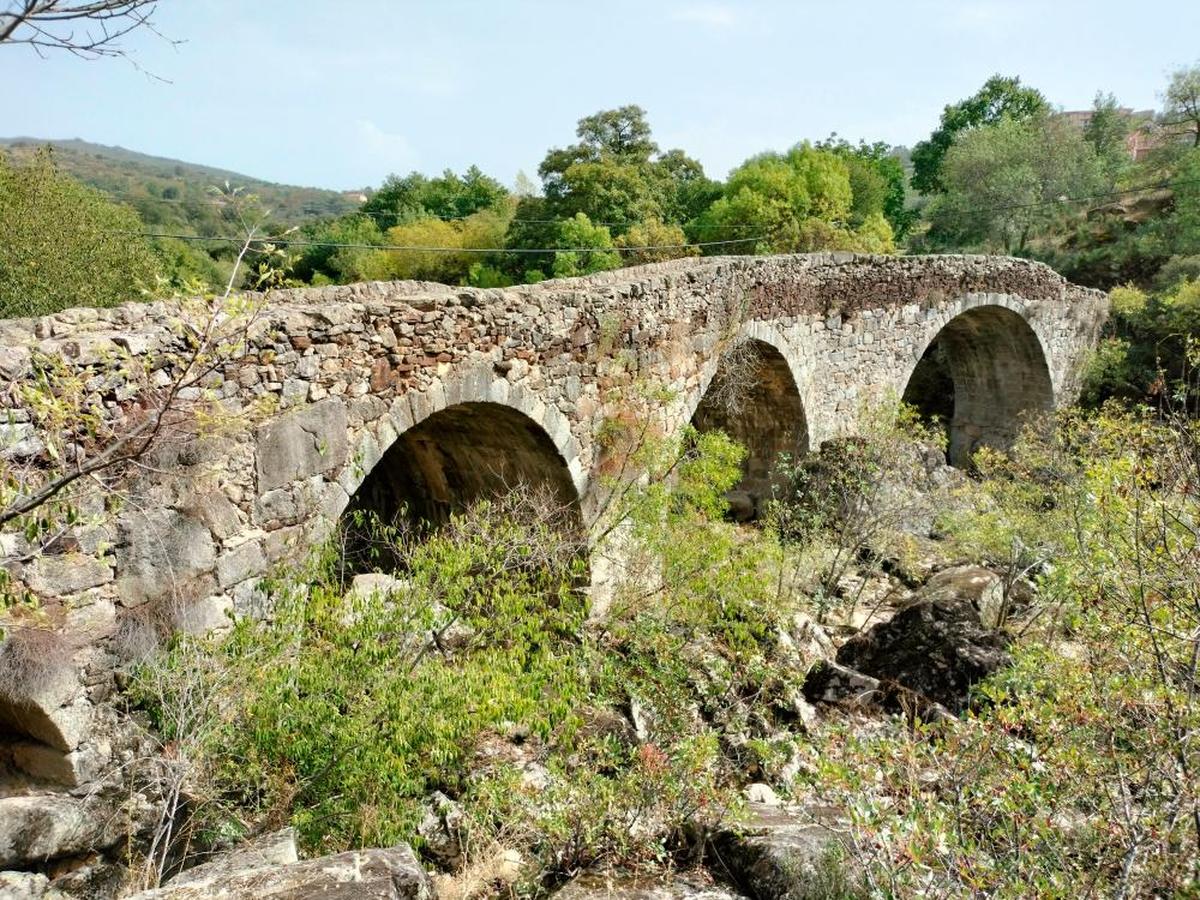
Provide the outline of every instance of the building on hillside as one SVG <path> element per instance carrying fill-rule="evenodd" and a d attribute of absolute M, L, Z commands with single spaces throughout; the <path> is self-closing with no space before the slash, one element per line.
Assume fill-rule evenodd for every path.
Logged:
<path fill-rule="evenodd" d="M 1170 138 L 1155 122 L 1155 114 L 1153 110 L 1134 110 L 1128 107 L 1121 107 L 1116 111 L 1129 121 L 1130 126 L 1125 140 L 1126 148 L 1132 160 L 1140 161 L 1153 150 L 1164 145 Z M 1088 128 L 1095 111 L 1088 110 L 1065 111 L 1059 114 L 1073 125 L 1082 130 Z"/>

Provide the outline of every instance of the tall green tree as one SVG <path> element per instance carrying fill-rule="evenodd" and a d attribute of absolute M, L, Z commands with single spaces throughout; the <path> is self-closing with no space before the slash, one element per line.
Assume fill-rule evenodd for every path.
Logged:
<path fill-rule="evenodd" d="M 942 192 L 929 204 L 930 236 L 936 245 L 1024 254 L 1032 237 L 1046 232 L 1066 217 L 1072 216 L 1076 208 L 1062 202 L 1063 198 L 1085 196 L 1096 191 L 1103 183 L 1103 172 L 1096 154 L 1079 129 L 1060 117 L 1045 113 L 1025 120 L 1002 117 L 995 123 L 960 134 L 946 155 L 942 168 Z"/>
<path fill-rule="evenodd" d="M 718 252 L 753 253 L 803 252 L 824 249 L 846 249 L 888 253 L 893 247 L 893 234 L 881 211 L 883 193 L 880 181 L 872 174 L 865 176 L 862 215 L 856 217 L 851 167 L 841 154 L 802 143 L 785 153 L 764 153 L 750 159 L 732 172 L 722 196 L 691 225 L 693 238 L 703 242 L 737 239 L 745 242 L 721 248 Z"/>
<path fill-rule="evenodd" d="M 1193 148 L 1200 148 L 1200 65 L 1179 69 L 1172 76 L 1164 96 L 1164 106 L 1160 122 L 1174 132 L 1186 136 Z"/>
<path fill-rule="evenodd" d="M 1111 180 L 1115 180 L 1120 173 L 1130 165 L 1130 157 L 1125 143 L 1133 123 L 1127 114 L 1122 111 L 1114 95 L 1109 93 L 1098 92 L 1094 100 L 1091 116 L 1083 132 L 1084 138 L 1092 147 L 1095 154 Z"/>
<path fill-rule="evenodd" d="M 158 271 L 151 249 L 141 234 L 144 226 L 135 212 L 107 199 L 104 195 L 57 172 L 50 151 L 44 151 L 17 165 L 0 153 L 0 319 L 41 315 L 76 306 L 106 307 L 141 298 L 143 290 L 154 288 Z"/>
<path fill-rule="evenodd" d="M 903 163 L 897 154 L 899 150 L 882 141 L 871 143 L 860 141 L 856 146 L 835 134 L 815 145 L 819 149 L 826 150 L 837 154 L 847 161 L 851 176 L 851 189 L 854 197 L 852 215 L 856 228 L 874 212 L 881 212 L 888 222 L 896 239 L 906 236 L 918 218 L 918 212 L 908 208 L 908 178 Z"/>
<path fill-rule="evenodd" d="M 573 277 L 616 268 L 622 265 L 621 254 L 614 249 L 614 244 L 608 229 L 599 225 L 593 225 L 582 212 L 560 224 L 558 241 L 561 246 L 572 248 L 587 248 L 590 252 L 573 249 L 555 252 L 552 270 L 554 277 Z"/>
<path fill-rule="evenodd" d="M 644 109 L 630 104 L 614 110 L 605 110 L 579 120 L 577 131 L 578 142 L 565 148 L 550 149 L 539 168 L 546 200 L 546 210 L 551 217 L 566 220 L 583 212 L 593 223 L 602 223 L 619 235 L 638 223 L 657 221 L 681 225 L 695 217 L 719 194 L 718 186 L 706 177 L 700 163 L 676 148 L 662 154 L 654 140 Z"/>
<path fill-rule="evenodd" d="M 996 75 L 988 79 L 978 92 L 963 101 L 944 107 L 939 126 L 926 141 L 919 142 L 912 150 L 913 175 L 911 181 L 913 188 L 925 194 L 939 193 L 943 190 L 942 167 L 946 155 L 961 133 L 980 127 L 994 124 L 1005 118 L 1024 120 L 1044 113 L 1050 108 L 1044 96 L 1038 90 L 1022 85 L 1019 78 Z"/>
<path fill-rule="evenodd" d="M 301 237 L 310 244 L 304 247 L 292 268 L 292 274 L 310 283 L 346 283 L 379 277 L 378 251 L 370 249 L 385 244 L 385 236 L 374 218 L 364 215 L 351 215 L 305 227 Z"/>

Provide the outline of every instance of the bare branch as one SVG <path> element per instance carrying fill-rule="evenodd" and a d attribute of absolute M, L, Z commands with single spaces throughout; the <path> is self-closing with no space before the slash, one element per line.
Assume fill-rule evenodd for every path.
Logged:
<path fill-rule="evenodd" d="M 122 40 L 136 30 L 145 29 L 163 38 L 152 20 L 157 10 L 158 0 L 0 0 L 0 44 L 24 44 L 44 58 L 47 51 L 63 51 L 85 59 L 96 59 L 104 57 L 129 57 Z"/>

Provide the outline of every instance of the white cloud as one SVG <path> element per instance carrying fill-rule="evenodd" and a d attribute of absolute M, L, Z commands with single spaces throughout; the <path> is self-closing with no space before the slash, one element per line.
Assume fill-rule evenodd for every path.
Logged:
<path fill-rule="evenodd" d="M 701 3 L 683 7 L 675 11 L 671 18 L 677 21 L 692 23 L 714 28 L 728 28 L 734 26 L 737 22 L 738 18 L 734 10 L 726 6 L 714 4 Z"/>
<path fill-rule="evenodd" d="M 363 159 L 368 162 L 382 164 L 390 171 L 405 171 L 417 167 L 419 160 L 419 155 L 405 136 L 400 134 L 387 132 L 372 120 L 361 119 L 354 123 L 356 138 L 354 145 Z"/>

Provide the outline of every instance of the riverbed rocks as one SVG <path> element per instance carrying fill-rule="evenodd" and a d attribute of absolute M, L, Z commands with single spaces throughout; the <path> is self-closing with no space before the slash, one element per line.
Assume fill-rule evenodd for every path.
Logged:
<path fill-rule="evenodd" d="M 714 881 L 703 871 L 678 873 L 663 877 L 638 876 L 629 874 L 588 872 L 574 878 L 553 895 L 554 900 L 743 900 L 745 895 L 726 885 Z"/>

